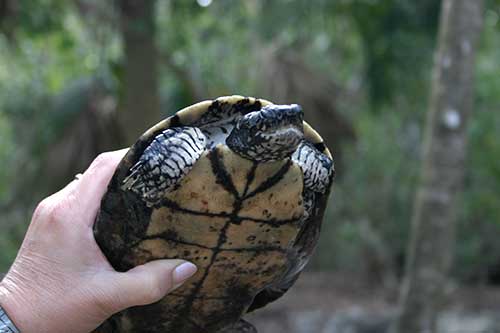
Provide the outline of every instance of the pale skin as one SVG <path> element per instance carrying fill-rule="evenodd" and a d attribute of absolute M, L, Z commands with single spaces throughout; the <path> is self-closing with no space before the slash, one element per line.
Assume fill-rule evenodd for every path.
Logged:
<path fill-rule="evenodd" d="M 181 260 L 158 260 L 134 268 L 127 272 L 118 272 L 113 269 L 100 250 L 93 236 L 92 227 L 102 197 L 117 165 L 127 150 L 121 150 L 99 155 L 80 178 L 73 181 L 60 191 L 45 199 L 36 208 L 24 240 L 15 261 L 7 274 L 0 284 L 0 304 L 22 333 L 66 332 L 81 333 L 91 332 L 113 314 L 131 306 L 143 305 L 155 302 L 180 285 L 196 272 L 196 267 L 191 263 Z"/>

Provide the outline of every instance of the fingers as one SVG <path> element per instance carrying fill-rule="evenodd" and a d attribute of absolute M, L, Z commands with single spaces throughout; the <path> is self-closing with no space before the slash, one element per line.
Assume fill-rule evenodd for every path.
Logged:
<path fill-rule="evenodd" d="M 107 190 L 107 186 L 117 166 L 128 150 L 128 148 L 116 151 L 110 152 L 100 154 L 91 164 L 87 170 L 83 174 L 73 187 L 73 192 L 82 207 L 84 212 L 94 216 L 97 212 L 102 197 Z M 93 219 L 83 219 L 91 224 L 93 223 Z M 70 185 L 75 182 L 74 180 Z"/>
<path fill-rule="evenodd" d="M 178 287 L 190 277 L 198 271 L 194 264 L 181 260 L 156 260 L 136 267 L 125 273 L 113 273 L 111 278 L 113 283 L 106 283 L 105 287 L 108 291 L 107 300 L 105 300 L 105 305 L 111 313 L 117 312 L 129 307 L 133 306 L 149 304 L 157 301 L 164 297 L 167 293 Z"/>
<path fill-rule="evenodd" d="M 67 211 L 67 215 L 71 215 L 76 207 L 79 207 L 78 214 L 84 213 L 93 217 L 95 216 L 101 200 L 107 188 L 107 186 L 117 166 L 128 150 L 128 148 L 125 149 L 103 153 L 97 156 L 83 175 L 81 174 L 62 189 L 43 200 L 40 206 L 58 206 Z M 93 218 L 85 219 L 89 224 L 93 224 Z"/>

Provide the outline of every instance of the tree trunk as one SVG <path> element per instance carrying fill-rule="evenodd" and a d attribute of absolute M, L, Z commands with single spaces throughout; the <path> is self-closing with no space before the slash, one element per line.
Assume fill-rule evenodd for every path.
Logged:
<path fill-rule="evenodd" d="M 475 51 L 482 24 L 483 0 L 444 0 L 441 13 L 437 55 L 435 59 L 431 96 L 425 132 L 421 178 L 415 202 L 405 279 L 401 289 L 400 300 L 400 313 L 393 327 L 393 332 L 436 332 L 436 319 L 444 298 L 447 275 L 451 264 L 454 244 L 459 195 L 463 185 L 465 162 L 467 121 L 473 107 L 473 82 Z"/>
<path fill-rule="evenodd" d="M 125 63 L 122 83 L 123 87 L 122 91 L 123 95 L 120 107 L 119 116 L 127 144 L 133 143 L 143 132 L 161 119 L 160 105 L 157 78 L 157 51 L 155 43 L 155 30 L 154 9 L 156 1 L 150 0 L 146 1 L 140 0 L 119 0 L 121 26 L 124 48 Z"/>

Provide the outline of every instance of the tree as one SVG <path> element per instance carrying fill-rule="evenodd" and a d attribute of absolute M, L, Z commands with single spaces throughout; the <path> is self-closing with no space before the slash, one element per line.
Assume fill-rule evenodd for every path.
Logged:
<path fill-rule="evenodd" d="M 443 299 L 448 271 L 451 265 L 457 216 L 459 193 L 463 187 L 467 138 L 466 134 L 468 119 L 473 107 L 473 82 L 476 46 L 482 24 L 482 0 L 443 0 L 437 53 L 434 66 L 431 96 L 425 132 L 420 184 L 416 195 L 405 280 L 401 289 L 400 301 L 401 311 L 393 327 L 395 332 L 435 332 L 437 314 Z"/>
<path fill-rule="evenodd" d="M 124 64 L 122 100 L 120 108 L 122 126 L 127 144 L 131 144 L 146 130 L 161 119 L 159 92 L 158 94 L 157 61 L 158 56 L 155 41 L 155 26 L 154 15 L 155 1 L 127 0 L 119 0 L 121 19 L 121 31 L 123 39 L 125 64 Z"/>

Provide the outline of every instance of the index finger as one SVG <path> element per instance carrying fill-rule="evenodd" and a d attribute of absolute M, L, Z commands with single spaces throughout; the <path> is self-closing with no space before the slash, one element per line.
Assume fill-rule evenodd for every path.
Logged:
<path fill-rule="evenodd" d="M 90 216 L 95 217 L 102 198 L 107 189 L 108 184 L 112 177 L 117 166 L 128 150 L 128 148 L 121 150 L 103 153 L 98 156 L 91 164 L 87 170 L 83 174 L 74 189 L 74 195 L 79 202 L 81 206 Z M 90 226 L 94 222 L 92 217 L 88 222 Z"/>

